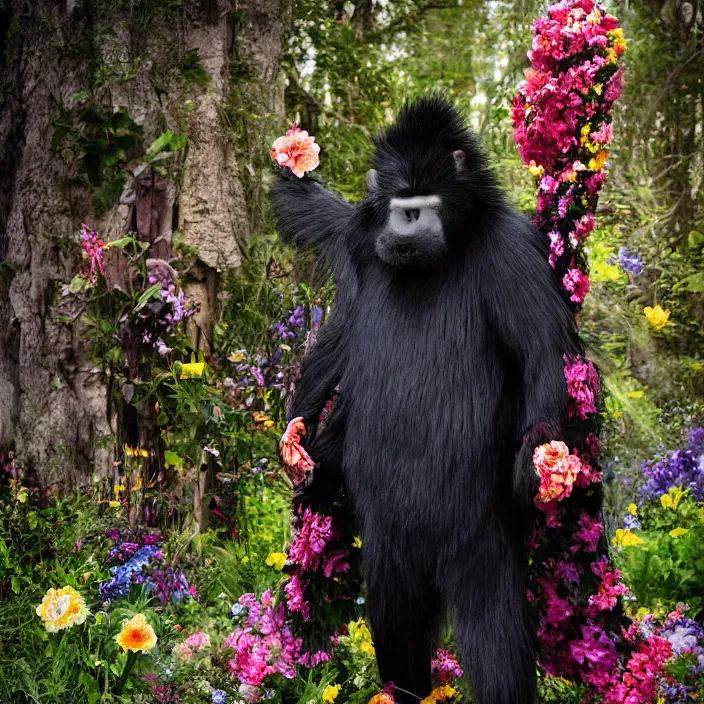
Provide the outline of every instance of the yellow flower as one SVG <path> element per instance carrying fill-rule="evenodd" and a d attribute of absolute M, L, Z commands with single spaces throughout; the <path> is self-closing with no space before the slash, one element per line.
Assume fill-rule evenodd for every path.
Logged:
<path fill-rule="evenodd" d="M 628 507 L 627 509 L 629 513 L 635 517 L 637 517 L 637 507 L 635 503 L 631 503 Z"/>
<path fill-rule="evenodd" d="M 285 564 L 287 557 L 285 553 L 279 552 L 273 552 L 269 554 L 266 560 L 266 564 L 280 571 L 282 570 Z"/>
<path fill-rule="evenodd" d="M 109 502 L 109 506 L 112 508 L 119 508 L 121 505 L 120 501 L 112 500 L 110 501 Z"/>
<path fill-rule="evenodd" d="M 668 325 L 673 324 L 668 321 L 670 314 L 670 310 L 664 310 L 659 304 L 654 307 L 648 306 L 644 308 L 644 313 L 649 324 L 656 330 L 661 330 Z"/>
<path fill-rule="evenodd" d="M 643 539 L 638 536 L 628 529 L 618 529 L 612 542 L 614 546 L 626 547 L 640 545 L 644 543 Z"/>
<path fill-rule="evenodd" d="M 138 451 L 138 449 L 125 445 L 124 448 L 125 455 L 129 457 L 137 455 Z"/>
<path fill-rule="evenodd" d="M 608 152 L 604 150 L 600 150 L 596 155 L 597 156 L 591 158 L 587 164 L 587 168 L 591 171 L 595 172 L 599 171 L 603 168 L 605 163 L 608 156 Z"/>
<path fill-rule="evenodd" d="M 83 577 L 84 584 L 88 582 L 88 581 L 92 575 L 92 572 L 90 571 L 83 573 L 82 577 Z"/>
<path fill-rule="evenodd" d="M 597 152 L 598 146 L 590 141 L 590 137 L 589 136 L 592 130 L 591 123 L 588 122 L 582 127 L 581 132 L 580 145 L 584 146 L 587 150 L 593 153 Z M 591 169 L 594 170 L 599 170 L 597 169 Z"/>
<path fill-rule="evenodd" d="M 612 40 L 612 47 L 617 55 L 624 53 L 627 47 L 627 43 L 624 37 L 624 30 L 620 27 L 613 30 L 608 33 L 608 37 Z"/>
<path fill-rule="evenodd" d="M 330 703 L 334 702 L 338 695 L 341 687 L 341 685 L 330 685 L 326 686 L 322 694 L 322 698 L 324 702 Z"/>
<path fill-rule="evenodd" d="M 600 96 L 602 93 L 603 88 L 603 84 L 602 83 L 598 83 L 593 86 L 593 88 L 596 94 Z"/>
<path fill-rule="evenodd" d="M 429 696 L 421 700 L 420 704 L 434 704 L 437 702 L 441 702 L 454 697 L 457 693 L 457 691 L 449 685 L 444 685 L 433 690 Z"/>
<path fill-rule="evenodd" d="M 665 494 L 660 497 L 661 506 L 664 508 L 670 508 L 674 510 L 678 507 L 679 503 L 685 492 L 677 487 L 672 487 L 667 494 Z"/>
<path fill-rule="evenodd" d="M 125 488 L 126 488 L 124 484 L 118 484 L 114 486 L 114 493 L 117 495 L 121 492 L 125 490 Z"/>
<path fill-rule="evenodd" d="M 250 559 L 249 556 L 246 555 L 241 558 L 241 564 L 246 564 L 248 563 Z"/>
<path fill-rule="evenodd" d="M 88 615 L 89 611 L 82 596 L 73 587 L 67 586 L 57 590 L 50 588 L 43 598 L 42 603 L 36 607 L 36 613 L 44 623 L 45 629 L 49 632 L 54 632 L 84 623 Z"/>
<path fill-rule="evenodd" d="M 193 377 L 202 377 L 205 369 L 205 362 L 194 362 L 190 363 L 182 364 L 181 369 L 181 374 L 180 378 L 185 379 Z"/>
<path fill-rule="evenodd" d="M 357 536 L 355 536 L 353 542 L 353 547 L 357 548 L 361 548 L 362 546 L 362 539 Z"/>
<path fill-rule="evenodd" d="M 141 476 L 137 476 L 133 483 L 132 490 L 133 491 L 138 491 L 142 488 L 142 484 L 143 484 Z"/>
<path fill-rule="evenodd" d="M 144 458 L 148 458 L 150 455 L 150 451 L 145 448 L 140 448 L 138 451 L 140 456 Z"/>
<path fill-rule="evenodd" d="M 240 363 L 244 361 L 246 357 L 244 350 L 238 350 L 233 353 L 226 358 L 233 363 Z"/>
<path fill-rule="evenodd" d="M 114 638 L 123 651 L 139 651 L 146 652 L 153 649 L 157 642 L 157 637 L 151 625 L 147 622 L 146 617 L 142 614 L 137 614 L 130 619 L 123 621 L 122 631 Z"/>
<path fill-rule="evenodd" d="M 533 176 L 537 178 L 542 176 L 544 172 L 544 169 L 542 165 L 537 165 L 535 161 L 531 160 L 530 164 L 528 167 L 529 171 Z"/>
<path fill-rule="evenodd" d="M 669 532 L 669 535 L 676 538 L 684 535 L 688 533 L 690 531 L 687 529 L 685 529 L 681 527 L 678 527 Z"/>
<path fill-rule="evenodd" d="M 375 652 L 370 632 L 363 618 L 357 621 L 353 621 L 348 624 L 348 630 L 350 637 L 350 644 L 359 651 L 369 656 L 374 656 Z"/>

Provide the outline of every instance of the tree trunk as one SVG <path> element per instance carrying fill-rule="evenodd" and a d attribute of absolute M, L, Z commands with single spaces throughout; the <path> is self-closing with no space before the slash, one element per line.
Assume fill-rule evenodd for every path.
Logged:
<path fill-rule="evenodd" d="M 199 262 L 192 280 L 185 283 L 202 304 L 194 333 L 208 348 L 215 311 L 218 271 L 238 266 L 262 195 L 248 186 L 256 179 L 242 166 L 263 164 L 260 153 L 267 133 L 264 119 L 253 126 L 233 123 L 232 115 L 245 105 L 250 113 L 266 115 L 283 111 L 283 81 L 279 71 L 282 35 L 289 25 L 290 0 L 249 0 L 246 4 L 221 0 L 31 0 L 0 0 L 0 371 L 0 449 L 15 449 L 20 467 L 36 476 L 42 486 L 64 489 L 87 483 L 93 469 L 102 477 L 111 470 L 110 429 L 106 391 L 82 341 L 81 308 L 66 295 L 66 286 L 82 265 L 78 243 L 81 222 L 86 222 L 106 241 L 133 230 L 150 243 L 152 257 L 168 260 L 174 229 L 198 251 Z M 107 184 L 91 181 L 85 141 L 64 150 L 55 139 L 61 121 L 75 120 L 82 100 L 107 119 L 122 107 L 135 126 L 135 142 L 117 173 L 118 192 L 98 205 L 97 192 Z M 151 142 L 166 130 L 187 135 L 187 146 L 178 169 L 169 180 L 144 169 L 136 176 L 135 167 Z M 127 177 L 120 204 L 119 184 Z"/>

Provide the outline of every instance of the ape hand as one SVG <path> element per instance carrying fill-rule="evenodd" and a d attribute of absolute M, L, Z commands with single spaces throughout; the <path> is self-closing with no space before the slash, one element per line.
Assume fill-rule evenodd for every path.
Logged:
<path fill-rule="evenodd" d="M 532 430 L 524 434 L 521 446 L 515 459 L 513 474 L 513 497 L 516 502 L 532 509 L 540 486 L 540 479 L 533 465 L 533 456 L 535 448 L 540 445 L 557 438 L 549 425 L 542 423 L 536 425 Z"/>
<path fill-rule="evenodd" d="M 300 484 L 313 469 L 315 465 L 310 456 L 301 444 L 301 436 L 306 434 L 306 428 L 302 417 L 297 417 L 290 421 L 280 441 L 280 451 L 283 462 L 290 470 L 291 478 L 295 484 Z"/>

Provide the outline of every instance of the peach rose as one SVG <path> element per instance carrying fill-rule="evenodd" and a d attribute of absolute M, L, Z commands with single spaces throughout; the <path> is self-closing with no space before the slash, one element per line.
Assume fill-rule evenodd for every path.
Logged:
<path fill-rule="evenodd" d="M 534 467 L 541 481 L 537 500 L 542 503 L 561 500 L 568 497 L 571 493 L 575 482 L 582 469 L 582 464 L 579 457 L 569 453 L 569 449 L 565 443 L 560 441 L 554 441 L 535 447 L 533 458 Z"/>
<path fill-rule="evenodd" d="M 271 148 L 271 157 L 279 166 L 289 167 L 296 176 L 300 178 L 307 172 L 315 169 L 319 164 L 319 158 L 320 146 L 315 143 L 315 137 L 309 136 L 306 131 L 294 126 L 283 136 L 276 139 Z"/>
<path fill-rule="evenodd" d="M 306 474 L 314 468 L 314 463 L 312 459 L 305 449 L 301 445 L 301 436 L 306 434 L 305 424 L 300 416 L 290 421 L 280 441 L 280 449 L 282 459 L 285 465 L 294 471 L 292 479 L 296 482 L 300 481 L 305 478 Z"/>

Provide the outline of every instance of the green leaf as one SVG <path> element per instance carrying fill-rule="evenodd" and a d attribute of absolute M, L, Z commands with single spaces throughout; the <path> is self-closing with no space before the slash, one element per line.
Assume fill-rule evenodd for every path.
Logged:
<path fill-rule="evenodd" d="M 696 230 L 689 231 L 688 240 L 688 247 L 694 249 L 700 247 L 704 241 L 704 234 L 703 234 Z"/>
<path fill-rule="evenodd" d="M 162 284 L 158 283 L 153 285 L 147 289 L 141 294 L 133 311 L 134 313 L 138 312 L 146 306 L 149 301 L 153 298 L 157 297 L 161 289 L 161 285 Z"/>
<path fill-rule="evenodd" d="M 90 283 L 87 278 L 81 275 L 80 273 L 73 277 L 68 287 L 69 292 L 73 294 L 77 294 L 82 292 L 90 288 Z"/>
<path fill-rule="evenodd" d="M 130 236 L 126 236 L 116 240 L 108 242 L 104 248 L 105 249 L 111 248 L 115 247 L 123 249 L 126 245 L 131 244 L 136 242 L 135 238 Z"/>
<path fill-rule="evenodd" d="M 683 289 L 691 292 L 700 293 L 704 293 L 704 272 L 699 272 L 681 280 L 673 287 L 675 290 L 679 290 Z"/>
<path fill-rule="evenodd" d="M 17 576 L 12 576 L 11 581 L 11 587 L 12 591 L 16 594 L 19 594 L 21 588 L 19 580 Z"/>
<path fill-rule="evenodd" d="M 183 461 L 181 457 L 176 453 L 170 450 L 166 450 L 164 453 L 164 459 L 166 464 L 173 466 L 180 470 L 183 469 Z"/>

